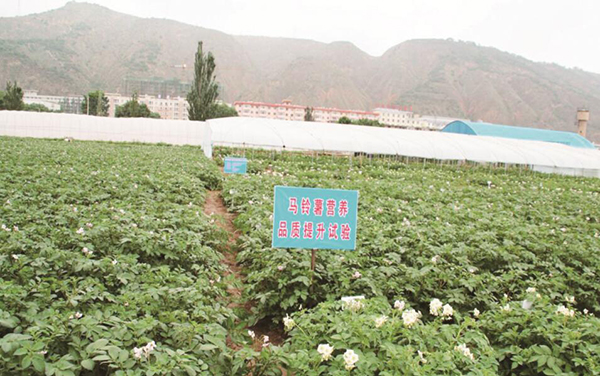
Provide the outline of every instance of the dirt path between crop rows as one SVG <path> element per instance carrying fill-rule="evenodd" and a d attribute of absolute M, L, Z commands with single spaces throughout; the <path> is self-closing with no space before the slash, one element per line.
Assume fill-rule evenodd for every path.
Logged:
<path fill-rule="evenodd" d="M 253 305 L 251 301 L 242 302 L 242 287 L 245 281 L 241 266 L 237 262 L 237 255 L 236 242 L 240 235 L 233 223 L 237 215 L 229 212 L 221 195 L 221 191 L 208 191 L 204 207 L 204 214 L 211 216 L 216 216 L 215 221 L 220 228 L 228 232 L 229 236 L 224 255 L 223 263 L 228 266 L 228 271 L 224 274 L 227 276 L 233 275 L 234 279 L 233 284 L 229 284 L 227 288 L 230 300 L 228 307 L 233 309 L 242 308 L 250 316 Z M 284 336 L 282 332 L 274 327 L 269 323 L 263 322 L 247 329 L 255 332 L 256 336 L 260 341 L 255 341 L 253 348 L 259 352 L 262 347 L 262 340 L 263 336 L 268 336 L 271 343 L 277 345 L 281 345 L 284 340 Z M 236 350 L 241 348 L 228 338 L 228 346 Z"/>

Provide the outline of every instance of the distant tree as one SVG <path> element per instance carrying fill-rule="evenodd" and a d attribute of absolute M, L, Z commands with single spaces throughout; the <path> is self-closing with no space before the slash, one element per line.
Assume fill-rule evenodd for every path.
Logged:
<path fill-rule="evenodd" d="M 94 116 L 108 116 L 109 105 L 109 101 L 102 91 L 98 90 L 99 91 L 90 92 L 85 96 L 83 101 L 81 105 L 81 110 L 83 114 L 88 114 Z M 88 100 L 89 102 L 89 108 L 88 105 Z"/>
<path fill-rule="evenodd" d="M 362 118 L 352 123 L 359 125 L 372 126 L 383 126 L 377 120 L 373 120 Z"/>
<path fill-rule="evenodd" d="M 9 110 L 18 111 L 23 110 L 24 106 L 23 97 L 23 91 L 18 85 L 16 81 L 13 83 L 8 81 L 6 85 L 6 91 L 2 100 L 4 109 Z"/>
<path fill-rule="evenodd" d="M 24 111 L 33 112 L 54 112 L 44 105 L 42 104 L 37 103 L 33 103 L 31 104 L 25 104 L 23 109 Z"/>
<path fill-rule="evenodd" d="M 199 41 L 195 57 L 194 76 L 194 81 L 190 91 L 186 98 L 189 104 L 188 115 L 189 120 L 198 121 L 204 121 L 213 117 L 213 113 L 218 95 L 218 85 L 216 81 L 216 77 L 214 73 L 216 66 L 214 57 L 211 52 L 204 54 L 203 49 L 203 43 Z"/>
<path fill-rule="evenodd" d="M 115 117 L 134 118 L 160 118 L 160 114 L 151 112 L 147 105 L 143 103 L 140 104 L 138 100 L 138 94 L 134 93 L 131 100 L 130 100 L 121 106 L 117 106 L 115 112 Z"/>
<path fill-rule="evenodd" d="M 235 117 L 239 116 L 235 108 L 228 105 L 227 104 L 219 103 L 220 104 L 215 104 L 211 112 L 211 118 Z"/>
<path fill-rule="evenodd" d="M 342 117 L 338 119 L 338 123 L 343 124 L 352 124 L 352 120 L 349 118 L 345 116 Z"/>
<path fill-rule="evenodd" d="M 304 121 L 310 122 L 314 121 L 313 110 L 313 108 L 311 107 L 306 107 L 305 110 Z"/>
<path fill-rule="evenodd" d="M 5 109 L 4 106 L 4 101 L 5 93 L 4 91 L 0 91 L 0 110 L 4 110 Z"/>

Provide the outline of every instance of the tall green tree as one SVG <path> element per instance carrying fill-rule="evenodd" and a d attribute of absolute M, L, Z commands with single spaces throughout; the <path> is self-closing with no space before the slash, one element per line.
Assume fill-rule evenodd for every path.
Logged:
<path fill-rule="evenodd" d="M 0 91 L 0 110 L 5 110 L 4 103 L 5 92 L 4 91 Z"/>
<path fill-rule="evenodd" d="M 98 90 L 96 91 L 90 92 L 85 96 L 83 101 L 81 105 L 81 110 L 83 114 L 87 114 L 95 116 L 108 116 L 109 105 L 109 101 L 102 91 Z"/>
<path fill-rule="evenodd" d="M 306 107 L 305 110 L 304 121 L 310 122 L 314 121 L 313 108 L 311 107 Z"/>
<path fill-rule="evenodd" d="M 138 94 L 134 93 L 131 100 L 130 100 L 121 106 L 117 106 L 115 113 L 115 117 L 138 118 L 160 118 L 160 114 L 152 112 L 144 102 L 140 104 L 138 98 Z"/>
<path fill-rule="evenodd" d="M 23 96 L 23 91 L 18 85 L 16 81 L 13 83 L 8 81 L 6 85 L 6 89 L 3 100 L 2 99 L 3 104 L 3 108 L 7 110 L 17 111 L 21 111 L 24 107 Z"/>
<path fill-rule="evenodd" d="M 186 98 L 189 104 L 188 115 L 189 120 L 202 121 L 212 118 L 215 110 L 216 101 L 218 97 L 218 86 L 214 72 L 216 67 L 214 56 L 209 51 L 206 55 L 203 51 L 203 43 L 199 42 L 195 58 L 194 75 L 194 81 L 191 89 Z"/>

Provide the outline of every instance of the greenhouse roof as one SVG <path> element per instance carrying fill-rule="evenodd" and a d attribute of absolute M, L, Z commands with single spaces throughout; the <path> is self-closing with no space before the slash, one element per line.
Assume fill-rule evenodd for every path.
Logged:
<path fill-rule="evenodd" d="M 585 138 L 576 133 L 532 128 L 502 125 L 481 122 L 461 121 L 454 121 L 442 129 L 442 132 L 451 133 L 496 137 L 526 140 L 532 140 L 557 143 L 582 148 L 595 148 L 593 144 Z"/>
<path fill-rule="evenodd" d="M 547 142 L 458 134 L 443 132 L 434 132 L 339 124 L 238 117 L 209 120 L 213 145 L 299 151 L 313 151 L 351 153 L 382 154 L 431 159 L 513 164 L 530 166 L 539 171 L 553 172 L 565 174 L 600 177 L 600 150 L 572 147 L 567 145 Z"/>

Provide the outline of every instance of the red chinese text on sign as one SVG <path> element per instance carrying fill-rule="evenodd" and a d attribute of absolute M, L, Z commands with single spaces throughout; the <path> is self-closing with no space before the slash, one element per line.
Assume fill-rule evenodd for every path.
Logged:
<path fill-rule="evenodd" d="M 289 200 L 289 204 L 288 211 L 293 213 L 295 216 L 298 212 L 298 207 L 297 198 L 295 197 L 290 197 Z"/>
<path fill-rule="evenodd" d="M 315 199 L 314 200 L 314 207 L 313 211 L 315 216 L 322 216 L 323 212 L 323 206 L 324 200 L 319 198 Z"/>
<path fill-rule="evenodd" d="M 279 224 L 278 233 L 278 237 L 281 238 L 287 238 L 288 234 L 287 226 L 287 222 L 285 221 L 280 221 Z"/>
<path fill-rule="evenodd" d="M 326 214 L 326 215 L 331 217 L 335 216 L 335 214 L 336 200 L 332 199 L 328 199 L 326 202 L 327 209 Z"/>
<path fill-rule="evenodd" d="M 349 224 L 342 224 L 341 227 L 341 232 L 340 237 L 341 235 L 341 240 L 350 240 L 350 237 L 351 229 Z"/>
<path fill-rule="evenodd" d="M 301 214 L 304 215 L 310 215 L 310 210 L 311 206 L 310 199 L 308 198 L 302 198 L 301 203 Z"/>
<path fill-rule="evenodd" d="M 295 221 L 291 223 L 291 233 L 290 237 L 293 239 L 296 238 L 300 238 L 300 223 L 299 221 Z"/>
<path fill-rule="evenodd" d="M 339 205 L 338 211 L 338 215 L 341 217 L 346 217 L 346 216 L 348 213 L 348 201 L 346 200 L 340 200 Z"/>
<path fill-rule="evenodd" d="M 338 228 L 338 224 L 336 223 L 331 223 L 330 225 L 329 223 L 328 239 L 331 239 L 338 240 L 338 233 L 337 235 Z"/>
<path fill-rule="evenodd" d="M 316 239 L 324 239 L 325 230 L 324 223 L 318 223 L 317 228 L 317 232 Z"/>
<path fill-rule="evenodd" d="M 308 221 L 304 223 L 303 232 L 303 238 L 306 239 L 313 239 L 313 222 Z"/>

